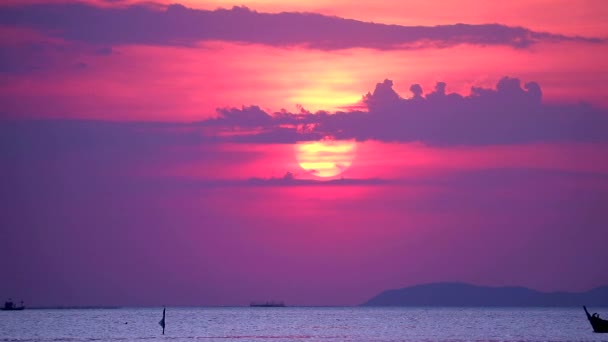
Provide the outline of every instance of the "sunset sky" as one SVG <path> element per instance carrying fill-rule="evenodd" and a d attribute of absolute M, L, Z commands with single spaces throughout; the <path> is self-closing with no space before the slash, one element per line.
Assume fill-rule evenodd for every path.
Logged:
<path fill-rule="evenodd" d="M 456 281 L 495 286 L 516 285 L 547 291 L 581 291 L 608 284 L 608 273 L 597 265 L 608 258 L 608 7 L 603 0 L 470 1 L 222 0 L 184 0 L 180 3 L 119 0 L 10 0 L 0 3 L 0 265 L 3 273 L 0 296 L 20 298 L 32 305 L 245 305 L 254 300 L 283 300 L 289 305 L 358 305 L 383 290 L 431 282 Z"/>

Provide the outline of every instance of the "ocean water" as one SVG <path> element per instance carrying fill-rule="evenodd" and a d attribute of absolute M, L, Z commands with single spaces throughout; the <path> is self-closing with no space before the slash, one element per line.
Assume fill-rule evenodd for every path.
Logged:
<path fill-rule="evenodd" d="M 165 336 L 161 335 L 162 329 L 158 323 L 162 316 L 162 308 L 79 309 L 45 310 L 26 310 L 19 312 L 0 312 L 0 341 L 237 341 L 422 341 L 426 342 L 437 341 L 451 342 L 474 341 L 608 341 L 608 334 L 594 334 L 581 308 L 362 308 L 358 307 L 330 308 L 169 308 L 167 309 Z M 603 316 L 608 316 L 608 309 L 592 308 Z"/>

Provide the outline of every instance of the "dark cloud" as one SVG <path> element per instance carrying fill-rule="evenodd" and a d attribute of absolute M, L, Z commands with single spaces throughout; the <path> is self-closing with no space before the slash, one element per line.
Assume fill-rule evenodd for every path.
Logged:
<path fill-rule="evenodd" d="M 171 164 L 178 164 L 213 160 L 229 162 L 233 160 L 248 160 L 258 156 L 253 150 L 244 155 L 234 151 L 221 151 L 212 141 L 201 136 L 199 128 L 177 123 L 95 121 L 89 120 L 19 120 L 17 121 L 3 121 L 0 125 L 0 158 L 13 161 L 11 168 L 22 162 L 48 163 L 64 168 L 72 167 L 83 170 L 88 170 L 90 174 L 97 174 L 98 170 L 109 169 L 120 170 L 139 163 L 152 163 L 156 161 Z M 62 161 L 74 159 L 76 155 L 80 160 L 79 166 L 68 163 L 62 164 Z M 202 152 L 201 147 L 205 148 Z"/>
<path fill-rule="evenodd" d="M 225 179 L 205 180 L 197 180 L 177 181 L 173 179 L 169 180 L 173 183 L 179 182 L 190 188 L 220 188 L 243 187 L 309 187 L 340 186 L 385 186 L 392 185 L 394 186 L 410 184 L 401 180 L 393 180 L 377 178 L 342 178 L 326 180 L 310 179 L 299 178 L 291 172 L 287 172 L 283 177 L 274 177 L 268 178 L 254 177 L 244 180 Z"/>
<path fill-rule="evenodd" d="M 478 87 L 472 87 L 468 96 L 445 92 L 447 85 L 442 82 L 437 83 L 433 91 L 425 95 L 421 86 L 417 84 L 410 86 L 412 96 L 408 99 L 402 97 L 394 91 L 392 81 L 388 80 L 377 84 L 375 90 L 363 96 L 362 103 L 367 107 L 367 111 L 358 110 L 337 112 L 333 114 L 325 112 L 311 113 L 303 112 L 290 114 L 284 111 L 273 115 L 264 112 L 258 107 L 244 107 L 240 109 L 220 109 L 220 118 L 199 123 L 203 126 L 223 126 L 224 130 L 256 127 L 257 131 L 248 131 L 222 138 L 237 142 L 276 143 L 287 143 L 306 140 L 317 140 L 327 135 L 339 139 L 376 140 L 383 141 L 408 142 L 418 141 L 430 145 L 478 145 L 513 144 L 533 142 L 596 141 L 608 141 L 608 113 L 604 110 L 585 104 L 553 105 L 542 104 L 542 89 L 535 81 L 522 85 L 519 79 L 504 77 L 497 84 L 495 89 Z"/>
<path fill-rule="evenodd" d="M 541 41 L 577 41 L 589 43 L 601 43 L 604 39 L 567 36 L 535 31 L 520 27 L 510 27 L 498 24 L 473 25 L 461 24 L 426 27 L 379 24 L 309 13 L 261 13 L 242 7 L 235 7 L 231 9 L 204 10 L 192 9 L 179 5 L 164 6 L 148 4 L 114 7 L 98 7 L 81 3 L 55 3 L 47 4 L 4 6 L 0 8 L 0 24 L 34 28 L 70 40 L 95 44 L 116 45 L 123 44 L 188 45 L 207 40 L 219 40 L 263 44 L 275 46 L 287 46 L 302 45 L 317 49 L 329 50 L 350 48 L 397 49 L 427 47 L 447 47 L 459 44 L 492 45 L 502 45 L 524 48 Z"/>
<path fill-rule="evenodd" d="M 221 125 L 228 125 L 249 126 L 256 127 L 269 125 L 272 121 L 272 117 L 257 106 L 253 106 L 249 107 L 243 107 L 242 109 L 232 108 L 223 108 L 217 110 L 219 117 L 216 122 Z"/>

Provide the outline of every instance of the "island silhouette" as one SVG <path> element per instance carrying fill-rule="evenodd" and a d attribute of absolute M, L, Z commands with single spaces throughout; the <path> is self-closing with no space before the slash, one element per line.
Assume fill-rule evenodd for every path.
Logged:
<path fill-rule="evenodd" d="M 414 306 L 481 307 L 579 307 L 583 305 L 596 306 L 608 306 L 608 286 L 598 287 L 585 292 L 543 292 L 523 287 L 496 287 L 480 286 L 464 283 L 431 283 L 384 291 L 362 304 L 362 306 Z"/>

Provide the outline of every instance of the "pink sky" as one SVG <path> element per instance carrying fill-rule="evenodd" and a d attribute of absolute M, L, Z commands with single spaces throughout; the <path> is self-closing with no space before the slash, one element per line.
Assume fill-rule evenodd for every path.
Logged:
<path fill-rule="evenodd" d="M 131 120 L 194 121 L 215 115 L 215 108 L 256 104 L 272 111 L 283 109 L 295 110 L 297 103 L 312 111 L 337 108 L 354 104 L 379 81 L 385 78 L 393 79 L 397 91 L 407 97 L 410 84 L 419 83 L 429 92 L 437 81 L 448 83 L 448 91 L 468 95 L 471 86 L 491 87 L 504 75 L 517 76 L 527 81 L 536 81 L 542 84 L 546 102 L 575 102 L 583 100 L 605 107 L 608 94 L 603 84 L 608 80 L 608 65 L 603 56 L 608 53 L 607 45 L 581 46 L 577 44 L 551 44 L 535 47 L 530 51 L 508 48 L 461 47 L 378 53 L 372 50 L 355 49 L 335 52 L 311 51 L 299 48 L 281 49 L 256 45 L 252 46 L 216 42 L 203 44 L 198 48 L 131 46 L 117 47 L 112 56 L 54 55 L 58 65 L 56 69 L 28 75 L 9 75 L 2 87 L 4 95 L 13 99 L 7 103 L 13 111 L 21 116 L 46 117 L 74 117 L 94 119 Z M 46 108 L 32 110 L 34 99 L 52 104 Z M 83 70 L 72 67 L 79 63 L 91 65 Z"/>
<path fill-rule="evenodd" d="M 184 0 L 181 6 L 145 5 L 136 2 L 12 0 L 0 5 L 0 164 L 5 172 L 1 180 L 0 207 L 8 209 L 0 219 L 5 231 L 0 267 L 15 277 L 0 283 L 0 292 L 38 305 L 245 305 L 252 300 L 278 299 L 293 305 L 357 305 L 383 290 L 428 282 L 459 281 L 485 285 L 520 285 L 542 290 L 579 291 L 608 284 L 606 272 L 588 266 L 590 260 L 606 260 L 608 186 L 608 42 L 607 6 L 601 1 L 516 1 L 503 3 L 468 1 L 382 2 L 253 0 L 240 2 Z M 301 144 L 335 140 L 324 149 Z M 343 170 L 333 178 L 318 177 Z"/>

